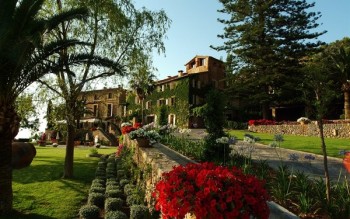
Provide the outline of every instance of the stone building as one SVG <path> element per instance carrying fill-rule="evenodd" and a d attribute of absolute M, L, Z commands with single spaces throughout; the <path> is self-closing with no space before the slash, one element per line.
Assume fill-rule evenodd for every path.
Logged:
<path fill-rule="evenodd" d="M 167 123 L 182 127 L 195 128 L 203 127 L 203 122 L 201 118 L 191 116 L 191 109 L 205 104 L 205 96 L 210 88 L 219 89 L 224 89 L 225 67 L 222 61 L 210 56 L 201 56 L 197 55 L 185 64 L 186 73 L 182 70 L 178 71 L 178 74 L 174 76 L 170 76 L 155 83 L 155 88 L 153 92 L 144 99 L 144 119 L 145 123 L 155 122 L 157 125 L 159 122 L 159 114 L 162 107 L 166 109 L 167 119 Z M 141 115 L 141 101 L 132 91 L 127 98 L 127 115 Z"/>
<path fill-rule="evenodd" d="M 86 91 L 81 93 L 79 98 L 85 100 L 84 112 L 84 116 L 79 120 L 80 125 L 79 129 L 87 130 L 91 130 L 89 140 L 90 141 L 95 141 L 96 136 L 101 141 L 105 141 L 112 145 L 116 145 L 116 138 L 119 134 L 119 124 L 121 121 L 121 117 L 123 114 L 123 104 L 125 104 L 126 98 L 126 90 L 121 87 L 116 88 L 105 88 L 100 90 L 96 90 Z"/>

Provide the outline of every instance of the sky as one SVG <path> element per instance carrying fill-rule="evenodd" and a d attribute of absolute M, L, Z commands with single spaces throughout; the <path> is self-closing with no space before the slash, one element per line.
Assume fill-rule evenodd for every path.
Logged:
<path fill-rule="evenodd" d="M 217 46 L 224 44 L 222 39 L 217 38 L 217 34 L 222 34 L 224 26 L 216 20 L 219 17 L 223 17 L 222 13 L 216 11 L 222 8 L 221 3 L 217 0 L 135 0 L 135 4 L 138 8 L 143 6 L 151 10 L 158 10 L 163 9 L 172 21 L 171 26 L 167 33 L 167 39 L 164 40 L 166 50 L 165 54 L 159 55 L 155 53 L 153 56 L 153 64 L 159 71 L 155 73 L 158 79 L 163 79 L 169 76 L 173 76 L 177 74 L 178 70 L 185 70 L 185 64 L 197 55 L 208 55 L 220 59 L 225 60 L 226 56 L 226 52 L 218 52 L 210 47 L 210 45 Z M 346 36 L 350 36 L 350 0 L 314 0 L 316 1 L 307 0 L 308 3 L 316 2 L 316 5 L 311 10 L 321 12 L 322 16 L 317 22 L 322 25 L 315 31 L 321 31 L 325 30 L 329 31 L 318 39 L 327 43 L 339 40 Z"/>

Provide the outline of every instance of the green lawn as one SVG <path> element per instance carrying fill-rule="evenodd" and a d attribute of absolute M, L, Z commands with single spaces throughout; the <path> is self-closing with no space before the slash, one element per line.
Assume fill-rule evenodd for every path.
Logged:
<path fill-rule="evenodd" d="M 86 148 L 75 148 L 74 171 L 75 178 L 72 180 L 61 179 L 63 171 L 63 167 L 65 152 L 65 148 L 41 147 L 36 147 L 37 154 L 30 167 L 13 171 L 13 182 L 14 208 L 19 214 L 10 218 L 30 218 L 41 219 L 58 218 L 62 219 L 71 218 L 78 218 L 78 211 L 81 205 L 85 204 L 89 188 L 94 177 L 98 158 L 87 158 L 86 155 L 90 150 Z M 100 154 L 109 154 L 115 152 L 117 148 L 109 148 L 107 149 L 97 149 Z"/>
<path fill-rule="evenodd" d="M 322 154 L 321 149 L 321 141 L 319 137 L 296 136 L 290 135 L 284 135 L 284 142 L 282 142 L 281 147 L 295 150 L 313 153 L 318 154 Z M 334 157 L 342 157 L 338 154 L 340 150 L 350 150 L 350 139 L 344 139 L 326 138 L 326 142 L 327 150 L 328 155 Z M 273 141 L 274 134 L 258 133 L 254 133 L 242 130 L 229 130 L 228 133 L 237 137 L 242 140 L 245 133 L 253 134 L 253 136 L 260 137 L 261 139 L 260 143 L 267 145 Z"/>

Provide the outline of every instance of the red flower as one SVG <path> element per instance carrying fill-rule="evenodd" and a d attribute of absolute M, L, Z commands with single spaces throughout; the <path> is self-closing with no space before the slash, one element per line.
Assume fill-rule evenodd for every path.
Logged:
<path fill-rule="evenodd" d="M 267 205 L 268 196 L 263 183 L 254 176 L 244 175 L 239 169 L 235 168 L 230 169 L 226 167 L 217 166 L 212 163 L 202 163 L 200 164 L 189 164 L 185 166 L 180 166 L 174 167 L 172 171 L 163 174 L 163 178 L 156 184 L 154 193 L 152 195 L 156 200 L 155 208 L 162 211 L 162 218 L 183 218 L 185 214 L 191 212 L 198 218 L 249 218 L 249 216 L 255 216 L 261 218 L 268 218 L 269 214 L 269 209 Z"/>
<path fill-rule="evenodd" d="M 125 126 L 121 128 L 122 134 L 127 134 L 131 132 L 132 131 L 136 130 L 134 127 L 130 126 Z"/>

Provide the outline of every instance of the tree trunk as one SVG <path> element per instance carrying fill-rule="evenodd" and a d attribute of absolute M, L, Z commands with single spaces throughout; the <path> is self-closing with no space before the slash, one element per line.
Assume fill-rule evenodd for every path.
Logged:
<path fill-rule="evenodd" d="M 72 178 L 73 176 L 73 172 L 74 154 L 74 146 L 75 130 L 75 126 L 69 123 L 71 122 L 67 121 L 68 125 L 67 130 L 66 152 L 65 159 L 64 171 L 63 178 Z"/>
<path fill-rule="evenodd" d="M 262 113 L 263 119 L 270 119 L 270 114 L 269 107 L 267 103 L 263 103 L 262 106 Z"/>
<path fill-rule="evenodd" d="M 350 119 L 350 93 L 348 89 L 346 90 L 344 90 L 344 111 L 345 119 Z"/>
<path fill-rule="evenodd" d="M 12 187 L 12 168 L 11 164 L 12 160 L 12 141 L 17 134 L 19 130 L 19 122 L 20 120 L 15 111 L 13 104 L 4 102 L 0 104 L 0 215 L 5 215 L 11 213 L 12 209 L 13 196 Z"/>
<path fill-rule="evenodd" d="M 324 137 L 323 128 L 323 124 L 322 119 L 318 119 L 318 126 L 320 134 L 323 157 L 324 169 L 325 175 L 326 191 L 326 195 L 327 201 L 329 204 L 330 198 L 330 191 L 331 193 L 330 184 L 330 180 L 328 166 L 328 162 L 326 146 Z"/>

